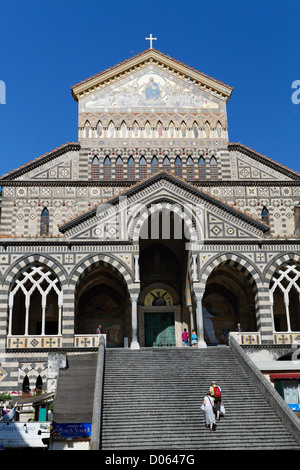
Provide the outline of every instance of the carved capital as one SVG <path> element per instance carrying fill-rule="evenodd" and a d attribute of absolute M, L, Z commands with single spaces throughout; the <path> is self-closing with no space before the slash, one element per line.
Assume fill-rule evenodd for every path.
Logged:
<path fill-rule="evenodd" d="M 130 298 L 131 302 L 137 302 L 139 297 L 139 293 L 130 293 Z"/>
<path fill-rule="evenodd" d="M 202 301 L 204 293 L 205 292 L 194 292 L 194 297 L 196 301 Z"/>

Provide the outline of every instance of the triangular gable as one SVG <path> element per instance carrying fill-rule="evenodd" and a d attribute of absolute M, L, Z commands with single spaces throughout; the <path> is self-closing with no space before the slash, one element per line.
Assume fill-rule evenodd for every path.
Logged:
<path fill-rule="evenodd" d="M 67 178 L 66 173 L 68 170 L 69 165 L 67 161 L 66 156 L 68 153 L 81 150 L 80 144 L 74 142 L 70 143 L 69 142 L 64 145 L 53 150 L 18 168 L 0 177 L 0 181 L 7 181 L 21 179 L 45 179 L 50 180 L 61 179 L 71 179 L 71 174 L 69 171 L 69 177 Z M 56 162 L 58 166 L 61 162 L 61 165 L 56 169 Z M 52 174 L 50 174 L 50 170 L 52 170 Z"/>
<path fill-rule="evenodd" d="M 128 76 L 128 74 L 150 65 L 156 65 L 162 70 L 170 71 L 178 77 L 187 80 L 191 80 L 198 86 L 208 91 L 212 91 L 218 96 L 226 101 L 230 98 L 233 88 L 192 68 L 160 52 L 153 49 L 149 49 L 104 71 L 77 84 L 71 87 L 73 97 L 76 101 L 100 89 L 118 81 Z"/>
<path fill-rule="evenodd" d="M 300 175 L 298 172 L 288 168 L 266 156 L 265 156 L 260 153 L 239 143 L 230 143 L 228 146 L 229 152 L 236 152 L 236 166 L 235 170 L 237 179 L 241 179 L 246 181 L 261 180 L 267 180 L 271 181 L 277 179 L 282 181 L 287 180 L 300 180 Z"/>
<path fill-rule="evenodd" d="M 262 238 L 269 229 L 267 225 L 201 190 L 165 172 L 161 172 L 135 185 L 90 211 L 72 220 L 60 227 L 60 231 L 70 240 L 108 240 L 129 241 L 134 238 L 146 217 L 145 212 L 148 216 L 152 210 L 170 208 L 176 212 L 181 208 L 187 219 L 187 224 L 195 236 L 192 241 L 215 240 L 255 239 Z M 197 238 L 200 228 L 202 240 Z M 126 230 L 121 222 L 126 219 Z M 190 214 L 193 214 L 193 220 L 191 220 Z"/>

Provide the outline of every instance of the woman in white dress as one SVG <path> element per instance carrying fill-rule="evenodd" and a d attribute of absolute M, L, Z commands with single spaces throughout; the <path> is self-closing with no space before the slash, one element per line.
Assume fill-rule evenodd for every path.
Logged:
<path fill-rule="evenodd" d="M 206 426 L 210 428 L 211 431 L 215 429 L 215 426 L 216 422 L 214 410 L 213 408 L 214 404 L 214 400 L 212 396 L 211 397 L 211 392 L 207 392 L 206 396 L 204 398 L 203 403 L 204 407 L 204 411 Z"/>

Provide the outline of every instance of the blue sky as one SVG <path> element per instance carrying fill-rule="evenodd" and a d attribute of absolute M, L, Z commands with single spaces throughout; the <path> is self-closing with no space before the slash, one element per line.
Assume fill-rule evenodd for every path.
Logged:
<path fill-rule="evenodd" d="M 292 103 L 292 83 L 300 78 L 299 29 L 299 0 L 280 1 L 276 0 L 216 0 L 212 1 L 192 0 L 187 3 L 177 0 L 126 1 L 78 0 L 12 0 L 2 3 L 0 18 L 0 79 L 6 84 L 6 105 L 0 104 L 0 176 L 67 142 L 77 141 L 77 104 L 71 96 L 71 86 L 148 48 L 150 43 L 144 39 L 151 33 L 159 39 L 153 44 L 156 49 L 235 88 L 228 104 L 229 142 L 239 142 L 288 167 L 300 172 L 299 150 L 300 106 Z"/>

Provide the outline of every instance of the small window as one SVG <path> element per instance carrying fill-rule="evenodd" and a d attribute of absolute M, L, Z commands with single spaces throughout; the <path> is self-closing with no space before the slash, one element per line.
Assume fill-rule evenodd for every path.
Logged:
<path fill-rule="evenodd" d="M 47 209 L 48 208 L 44 208 L 41 215 L 40 234 L 42 236 L 48 236 L 49 234 L 49 213 Z"/>
<path fill-rule="evenodd" d="M 147 166 L 146 159 L 143 157 L 141 157 L 139 164 L 139 176 L 141 180 L 146 179 L 147 177 Z"/>
<path fill-rule="evenodd" d="M 95 181 L 96 180 L 97 182 L 100 178 L 100 166 L 99 159 L 96 157 L 94 157 L 92 161 L 91 168 L 91 179 Z"/>
<path fill-rule="evenodd" d="M 210 176 L 211 180 L 217 180 L 218 178 L 218 168 L 217 161 L 215 157 L 212 157 L 210 161 Z"/>
<path fill-rule="evenodd" d="M 103 174 L 104 180 L 110 180 L 111 178 L 111 161 L 109 157 L 106 157 L 104 161 L 104 172 Z"/>
<path fill-rule="evenodd" d="M 89 122 L 87 121 L 85 124 L 84 132 L 84 136 L 85 138 L 89 138 L 90 137 L 91 127 Z"/>
<path fill-rule="evenodd" d="M 43 382 L 41 377 L 40 374 L 37 378 L 36 383 L 36 390 L 42 391 L 43 389 Z"/>
<path fill-rule="evenodd" d="M 127 170 L 127 179 L 131 180 L 135 180 L 135 163 L 133 157 L 131 157 L 128 159 Z"/>
<path fill-rule="evenodd" d="M 199 175 L 199 179 L 202 180 L 206 180 L 206 172 L 205 161 L 203 157 L 200 157 L 198 163 Z"/>
<path fill-rule="evenodd" d="M 269 225 L 269 213 L 266 207 L 263 207 L 261 215 L 262 220 L 265 224 Z"/>
<path fill-rule="evenodd" d="M 156 157 L 153 157 L 152 161 L 151 162 L 151 173 L 152 175 L 158 172 L 159 168 L 158 161 Z"/>
<path fill-rule="evenodd" d="M 168 157 L 165 157 L 163 161 L 163 171 L 170 173 L 171 170 L 170 161 Z"/>
<path fill-rule="evenodd" d="M 124 175 L 123 172 L 123 161 L 121 157 L 118 157 L 116 161 L 116 179 L 119 180 L 123 180 Z"/>
<path fill-rule="evenodd" d="M 175 160 L 175 176 L 180 177 L 178 178 L 182 178 L 182 162 L 180 158 L 181 157 L 177 157 Z"/>
<path fill-rule="evenodd" d="M 26 375 L 23 380 L 22 389 L 23 393 L 30 393 L 30 385 L 29 380 L 27 375 Z"/>

